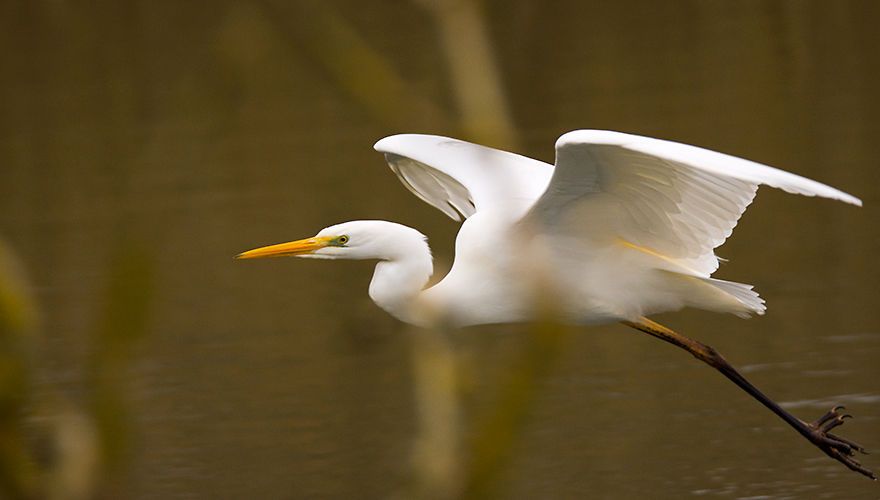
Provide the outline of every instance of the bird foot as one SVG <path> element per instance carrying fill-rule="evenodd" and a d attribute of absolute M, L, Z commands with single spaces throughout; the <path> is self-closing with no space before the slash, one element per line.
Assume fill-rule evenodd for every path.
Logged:
<path fill-rule="evenodd" d="M 807 437 L 811 442 L 832 458 L 840 462 L 849 468 L 872 479 L 877 480 L 876 474 L 863 466 L 855 459 L 856 453 L 869 454 L 863 447 L 854 442 L 830 433 L 831 430 L 841 425 L 848 419 L 853 418 L 852 415 L 840 413 L 846 408 L 842 406 L 836 406 L 812 423 L 807 424 Z"/>

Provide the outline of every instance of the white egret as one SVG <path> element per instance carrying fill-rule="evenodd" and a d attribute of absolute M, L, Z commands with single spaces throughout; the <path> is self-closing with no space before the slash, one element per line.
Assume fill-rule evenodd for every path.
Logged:
<path fill-rule="evenodd" d="M 877 478 L 853 457 L 864 448 L 829 432 L 849 418 L 836 407 L 812 423 L 800 421 L 754 387 L 714 349 L 647 319 L 646 315 L 692 307 L 742 316 L 765 313 L 764 301 L 748 285 L 711 278 L 719 263 L 713 250 L 725 241 L 762 184 L 803 195 L 830 198 L 861 206 L 860 200 L 830 186 L 758 163 L 685 144 L 609 131 L 579 130 L 563 134 L 556 142 L 556 166 L 526 157 L 446 137 L 410 134 L 389 136 L 374 145 L 409 191 L 457 221 L 466 218 L 456 238 L 454 263 L 448 274 L 437 284 L 424 290 L 433 270 L 431 254 L 424 235 L 414 229 L 387 221 L 353 221 L 327 227 L 311 238 L 254 249 L 240 254 L 239 258 L 290 256 L 332 259 L 378 259 L 368 294 L 378 306 L 405 322 L 427 327 L 440 322 L 456 326 L 527 321 L 537 316 L 536 295 L 549 289 L 562 320 L 576 324 L 620 322 L 684 349 L 716 369 L 779 416 L 813 444 L 854 471 Z"/>

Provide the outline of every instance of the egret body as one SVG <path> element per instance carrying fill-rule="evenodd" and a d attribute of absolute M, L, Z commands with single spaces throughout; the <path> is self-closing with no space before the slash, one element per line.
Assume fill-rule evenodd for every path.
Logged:
<path fill-rule="evenodd" d="M 797 419 L 753 386 L 712 348 L 647 319 L 648 315 L 690 307 L 745 316 L 765 313 L 765 303 L 749 285 L 711 278 L 719 262 L 714 252 L 727 238 L 762 184 L 797 194 L 823 197 L 861 206 L 860 199 L 821 183 L 758 163 L 685 144 L 610 131 L 578 130 L 562 135 L 556 143 L 556 165 L 447 137 L 411 134 L 388 136 L 375 144 L 407 189 L 456 221 L 464 220 L 456 240 L 454 266 L 437 285 L 424 289 L 433 271 L 431 254 L 424 235 L 414 229 L 387 221 L 353 221 L 327 227 L 311 238 L 260 248 L 242 253 L 239 258 L 286 256 L 332 259 L 365 259 L 378 261 L 368 291 L 378 306 L 402 321 L 425 327 L 441 324 L 456 326 L 527 321 L 536 317 L 539 294 L 550 294 L 560 319 L 575 324 L 620 322 L 684 349 L 715 368 L 771 410 L 819 448 L 854 471 L 876 477 L 852 457 L 863 448 L 828 432 L 847 418 L 836 407 L 811 424 Z"/>

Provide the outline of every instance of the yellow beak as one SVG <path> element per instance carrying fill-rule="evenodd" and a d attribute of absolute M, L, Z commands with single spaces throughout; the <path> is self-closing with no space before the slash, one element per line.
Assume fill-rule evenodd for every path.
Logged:
<path fill-rule="evenodd" d="M 332 237 L 313 237 L 305 239 L 284 243 L 262 247 L 250 250 L 237 255 L 235 259 L 245 259 L 275 257 L 305 255 L 313 253 L 317 250 L 328 246 L 333 239 Z"/>

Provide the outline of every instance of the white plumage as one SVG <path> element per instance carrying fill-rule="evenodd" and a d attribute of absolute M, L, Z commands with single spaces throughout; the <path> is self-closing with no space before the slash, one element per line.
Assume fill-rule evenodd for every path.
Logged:
<path fill-rule="evenodd" d="M 762 183 L 802 195 L 826 197 L 861 206 L 859 199 L 826 185 L 769 166 L 685 144 L 610 131 L 578 130 L 562 135 L 556 143 L 556 166 L 523 156 L 441 136 L 405 134 L 386 137 L 374 145 L 409 191 L 458 222 L 465 218 L 456 241 L 456 257 L 450 273 L 434 287 L 422 290 L 432 271 L 430 252 L 420 232 L 385 221 L 354 221 L 323 229 L 315 238 L 246 252 L 242 257 L 282 255 L 380 259 L 369 293 L 382 308 L 405 321 L 423 325 L 439 320 L 459 326 L 528 320 L 535 315 L 536 294 L 553 294 L 555 306 L 568 322 L 595 323 L 634 319 L 687 306 L 746 316 L 765 312 L 764 303 L 749 285 L 712 279 L 719 262 L 713 250 L 725 241 Z M 302 247 L 301 241 L 329 241 L 343 236 L 346 243 Z"/>
<path fill-rule="evenodd" d="M 403 321 L 423 326 L 466 325 L 527 321 L 550 311 L 576 324 L 618 321 L 681 348 L 714 368 L 768 408 L 827 455 L 873 480 L 877 476 L 853 457 L 865 448 L 830 432 L 849 418 L 838 405 L 810 424 L 794 416 L 758 390 L 714 349 L 644 317 L 653 313 L 676 310 L 688 306 L 745 316 L 764 313 L 764 303 L 749 285 L 711 278 L 719 263 L 713 250 L 725 241 L 762 183 L 802 195 L 826 197 L 861 206 L 859 199 L 815 181 L 757 163 L 684 144 L 608 131 L 580 130 L 562 135 L 557 142 L 555 166 L 525 157 L 445 137 L 422 135 L 397 135 L 380 140 L 375 146 L 409 190 L 456 221 L 465 218 L 457 237 L 453 268 L 439 283 L 423 291 L 433 271 L 431 253 L 424 236 L 412 228 L 385 221 L 353 221 L 325 228 L 312 238 L 255 249 L 241 254 L 240 258 L 292 256 L 378 260 L 368 292 L 376 304 Z"/>

